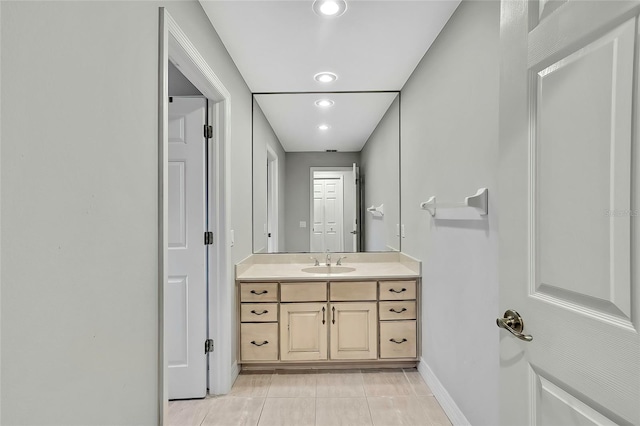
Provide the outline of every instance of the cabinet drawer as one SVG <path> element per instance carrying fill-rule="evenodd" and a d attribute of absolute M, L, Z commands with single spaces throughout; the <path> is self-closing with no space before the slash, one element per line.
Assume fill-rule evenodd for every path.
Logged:
<path fill-rule="evenodd" d="M 241 326 L 241 359 L 244 361 L 270 361 L 278 359 L 278 323 L 272 323 L 257 324 L 249 323 L 243 323 Z"/>
<path fill-rule="evenodd" d="M 315 302 L 319 301 L 322 302 L 327 301 L 326 283 L 281 283 L 281 302 Z"/>
<path fill-rule="evenodd" d="M 277 302 L 277 283 L 240 283 L 240 300 L 243 302 Z"/>
<path fill-rule="evenodd" d="M 416 321 L 389 321 L 385 322 L 380 322 L 380 358 L 416 358 L 417 349 Z"/>
<path fill-rule="evenodd" d="M 416 301 L 388 301 L 379 303 L 379 316 L 380 320 L 397 320 L 416 319 Z"/>
<path fill-rule="evenodd" d="M 241 305 L 241 322 L 277 322 L 278 316 L 278 306 L 276 303 L 270 304 L 265 303 L 255 304 L 245 303 Z"/>
<path fill-rule="evenodd" d="M 380 300 L 412 300 L 416 299 L 416 281 L 380 281 Z"/>
<path fill-rule="evenodd" d="M 374 280 L 373 282 L 330 282 L 330 301 L 364 301 L 377 300 L 376 283 Z"/>

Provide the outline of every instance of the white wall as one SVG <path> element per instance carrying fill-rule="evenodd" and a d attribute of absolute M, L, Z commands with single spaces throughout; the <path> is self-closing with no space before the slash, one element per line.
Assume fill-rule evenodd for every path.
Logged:
<path fill-rule="evenodd" d="M 402 243 L 402 251 L 423 261 L 423 357 L 469 421 L 475 426 L 499 424 L 498 377 L 499 371 L 498 330 L 495 324 L 498 308 L 496 183 L 498 162 L 499 6 L 498 1 L 463 1 L 403 88 L 401 104 L 402 122 L 402 219 L 406 227 L 406 237 Z M 473 194 L 480 187 L 489 187 L 489 214 L 486 219 L 474 221 L 433 220 L 427 212 L 419 209 L 418 204 L 435 194 L 440 200 L 463 201 L 464 196 Z"/>
<path fill-rule="evenodd" d="M 158 423 L 157 390 L 158 279 L 157 268 L 157 140 L 158 6 L 166 7 L 231 93 L 231 170 L 232 186 L 231 225 L 235 232 L 234 263 L 251 254 L 251 211 L 246 206 L 251 197 L 251 94 L 197 1 L 173 2 L 0 2 L 2 34 L 1 104 L 2 122 L 1 192 L 2 196 L 1 272 L 2 378 L 2 424 L 76 424 L 149 425 Z"/>
<path fill-rule="evenodd" d="M 310 248 L 310 167 L 351 167 L 353 163 L 360 163 L 360 152 L 338 152 L 334 153 L 322 152 L 288 152 L 287 157 L 285 190 L 287 194 L 285 212 L 285 225 L 286 251 L 291 252 L 309 252 Z M 299 225 L 300 221 L 305 221 L 307 226 L 301 229 Z"/>
<path fill-rule="evenodd" d="M 365 211 L 364 220 L 364 228 L 365 240 L 364 251 L 387 251 L 400 249 L 400 240 L 397 234 L 397 225 L 400 221 L 400 212 L 398 207 L 400 203 L 400 189 L 399 128 L 400 124 L 399 109 L 399 97 L 397 97 L 391 105 L 361 151 L 361 163 L 360 172 L 364 182 L 364 200 L 362 201 L 364 209 L 373 205 L 377 207 L 383 204 L 385 208 L 384 216 L 376 217 Z"/>
<path fill-rule="evenodd" d="M 257 102 L 253 100 L 253 107 L 253 226 L 254 235 L 253 244 L 253 253 L 266 253 L 268 248 L 268 239 L 264 230 L 267 223 L 267 145 L 275 152 L 278 158 L 278 208 L 279 212 L 278 223 L 278 238 L 280 251 L 286 251 L 285 244 L 285 205 L 286 193 L 285 189 L 286 173 L 286 154 L 280 142 Z"/>

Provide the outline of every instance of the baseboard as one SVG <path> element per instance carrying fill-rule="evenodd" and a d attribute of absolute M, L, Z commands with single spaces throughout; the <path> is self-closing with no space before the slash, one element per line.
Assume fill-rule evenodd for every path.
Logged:
<path fill-rule="evenodd" d="M 422 357 L 417 367 L 419 372 L 429 387 L 454 426 L 470 426 L 470 422 L 466 418 L 453 399 L 425 361 Z"/>
<path fill-rule="evenodd" d="M 230 390 L 232 387 L 240 372 L 240 368 L 236 360 L 234 362 L 231 367 L 230 376 Z"/>

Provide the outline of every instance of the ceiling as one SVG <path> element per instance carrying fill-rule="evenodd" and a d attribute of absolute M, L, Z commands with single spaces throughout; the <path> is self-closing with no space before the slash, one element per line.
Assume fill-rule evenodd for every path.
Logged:
<path fill-rule="evenodd" d="M 318 16 L 312 9 L 313 0 L 254 0 L 199 0 L 203 8 L 252 92 L 320 92 L 400 90 L 459 4 L 459 0 L 432 1 L 428 0 L 347 0 L 347 10 L 342 16 L 331 18 Z M 308 140 L 318 141 L 318 145 L 307 149 L 321 151 L 325 140 L 318 136 L 317 123 L 326 118 L 327 112 L 317 108 L 308 108 L 308 98 L 282 97 L 282 106 L 277 101 L 260 103 L 261 107 L 281 141 L 295 134 Z M 371 98 L 368 102 L 377 102 L 376 106 L 366 105 L 374 116 L 364 120 L 354 118 L 362 116 L 361 110 L 341 108 L 342 121 L 350 123 L 351 132 L 333 139 L 342 140 L 368 137 L 371 133 L 371 121 L 379 122 L 390 103 L 385 96 L 378 99 Z M 298 99 L 300 109 L 310 116 L 300 121 L 289 121 L 289 126 L 298 127 L 284 135 L 283 129 L 277 130 L 271 120 L 281 110 L 295 110 L 294 99 Z M 314 80 L 313 75 L 326 70 L 337 74 L 338 79 L 331 83 L 321 83 Z M 353 102 L 346 101 L 346 94 L 340 101 L 360 109 L 361 103 L 354 98 Z M 328 123 L 332 128 L 323 133 L 330 134 L 343 125 Z M 329 148 L 345 150 L 339 147 Z"/>
<path fill-rule="evenodd" d="M 314 94 L 269 94 L 255 95 L 256 100 L 277 136 L 286 152 L 294 152 L 336 150 L 347 152 L 359 152 L 397 95 L 397 91 L 389 93 L 334 93 L 329 96 Z M 314 104 L 317 99 L 332 99 L 335 103 L 331 108 L 319 108 Z M 330 124 L 330 128 L 323 131 L 317 126 L 324 123 Z"/>

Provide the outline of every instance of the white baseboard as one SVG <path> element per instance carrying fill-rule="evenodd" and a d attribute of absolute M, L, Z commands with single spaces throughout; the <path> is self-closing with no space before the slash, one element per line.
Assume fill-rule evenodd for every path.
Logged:
<path fill-rule="evenodd" d="M 417 367 L 419 372 L 429 387 L 454 426 L 470 426 L 470 422 L 466 418 L 453 399 L 425 361 L 422 357 Z"/>
<path fill-rule="evenodd" d="M 240 369 L 238 364 L 236 360 L 232 365 L 230 373 L 230 388 L 234 386 L 233 385 L 239 374 L 240 370 Z"/>

